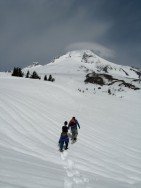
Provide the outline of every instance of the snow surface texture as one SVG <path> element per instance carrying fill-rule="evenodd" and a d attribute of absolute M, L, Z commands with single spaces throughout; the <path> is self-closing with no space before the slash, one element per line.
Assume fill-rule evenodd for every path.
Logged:
<path fill-rule="evenodd" d="M 56 80 L 55 82 L 49 82 L 41 80 L 35 80 L 8 76 L 8 74 L 0 73 L 0 187 L 3 188 L 141 188 L 141 125 L 141 91 L 127 92 L 125 98 L 112 97 L 111 95 L 103 95 L 102 92 L 96 95 L 78 92 L 77 88 L 81 87 L 85 84 L 81 82 L 83 74 L 81 71 L 76 71 L 76 67 L 67 65 L 69 68 L 65 73 L 66 67 L 65 62 L 57 62 L 49 64 L 48 73 L 54 73 Z M 63 153 L 58 152 L 58 142 L 60 135 L 62 126 L 64 121 L 69 121 L 72 116 L 76 117 L 80 123 L 81 129 L 79 130 L 78 141 L 73 144 L 69 143 L 69 149 Z"/>

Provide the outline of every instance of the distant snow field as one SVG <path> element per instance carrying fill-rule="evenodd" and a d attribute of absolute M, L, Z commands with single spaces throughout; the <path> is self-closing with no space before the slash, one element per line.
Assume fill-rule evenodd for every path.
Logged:
<path fill-rule="evenodd" d="M 25 78 L 11 77 L 9 73 L 0 73 L 0 187 L 3 188 L 141 188 L 141 90 L 132 90 L 125 87 L 123 92 L 115 92 L 113 96 L 106 92 L 109 87 L 108 85 L 99 86 L 98 84 L 84 83 L 87 74 L 94 71 L 97 74 L 107 74 L 111 75 L 115 78 L 124 80 L 128 83 L 134 83 L 136 87 L 141 88 L 138 78 L 137 70 L 128 67 L 124 67 L 108 62 L 97 56 L 90 51 L 79 51 L 75 52 L 70 52 L 54 60 L 54 62 L 44 66 L 37 65 L 28 67 L 22 70 L 26 73 L 28 69 L 31 72 L 35 70 L 42 76 L 42 80 L 36 80 Z M 80 123 L 81 129 L 79 130 L 78 141 L 73 144 L 69 143 L 69 149 L 61 154 L 58 150 L 58 142 L 64 121 L 69 121 L 72 116 L 75 116 Z M 44 74 L 52 74 L 56 82 L 43 81 Z M 111 89 L 120 88 L 117 82 Z M 104 66 L 108 66 L 105 70 Z"/>

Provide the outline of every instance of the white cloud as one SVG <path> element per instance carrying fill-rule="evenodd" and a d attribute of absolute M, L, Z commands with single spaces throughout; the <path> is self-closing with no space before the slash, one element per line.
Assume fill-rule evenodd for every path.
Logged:
<path fill-rule="evenodd" d="M 83 50 L 87 49 L 88 50 L 92 50 L 98 55 L 101 57 L 106 58 L 114 58 L 115 54 L 114 50 L 112 50 L 102 45 L 97 43 L 83 42 L 78 42 L 80 43 L 76 43 L 70 44 L 70 45 L 66 47 L 66 51 L 77 50 Z"/>

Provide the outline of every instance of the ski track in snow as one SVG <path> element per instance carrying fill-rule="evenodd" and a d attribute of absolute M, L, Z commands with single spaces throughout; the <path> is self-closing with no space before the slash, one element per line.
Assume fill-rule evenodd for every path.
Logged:
<path fill-rule="evenodd" d="M 68 155 L 68 151 L 63 151 L 65 152 L 61 153 L 61 159 L 64 161 L 63 165 L 65 172 L 66 170 L 66 175 L 64 179 L 64 188 L 74 188 L 72 187 L 79 188 L 90 188 L 92 187 L 88 186 L 89 180 L 88 178 L 82 176 L 80 172 L 76 169 L 75 163 L 70 159 L 69 159 Z"/>

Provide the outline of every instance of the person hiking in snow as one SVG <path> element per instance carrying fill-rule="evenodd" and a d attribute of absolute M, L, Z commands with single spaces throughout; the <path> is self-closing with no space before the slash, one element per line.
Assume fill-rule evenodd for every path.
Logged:
<path fill-rule="evenodd" d="M 71 130 L 72 136 L 72 140 L 74 143 L 77 139 L 78 131 L 77 127 L 79 127 L 80 130 L 80 126 L 76 118 L 74 117 L 73 116 L 69 123 L 68 128 L 72 129 Z"/>
<path fill-rule="evenodd" d="M 59 143 L 60 150 L 62 153 L 63 149 L 63 147 L 66 151 L 68 149 L 69 139 L 68 133 L 68 129 L 67 124 L 68 124 L 66 120 L 64 123 L 64 126 L 62 128 L 62 132 L 60 136 Z M 65 148 L 64 146 L 65 143 Z"/>

